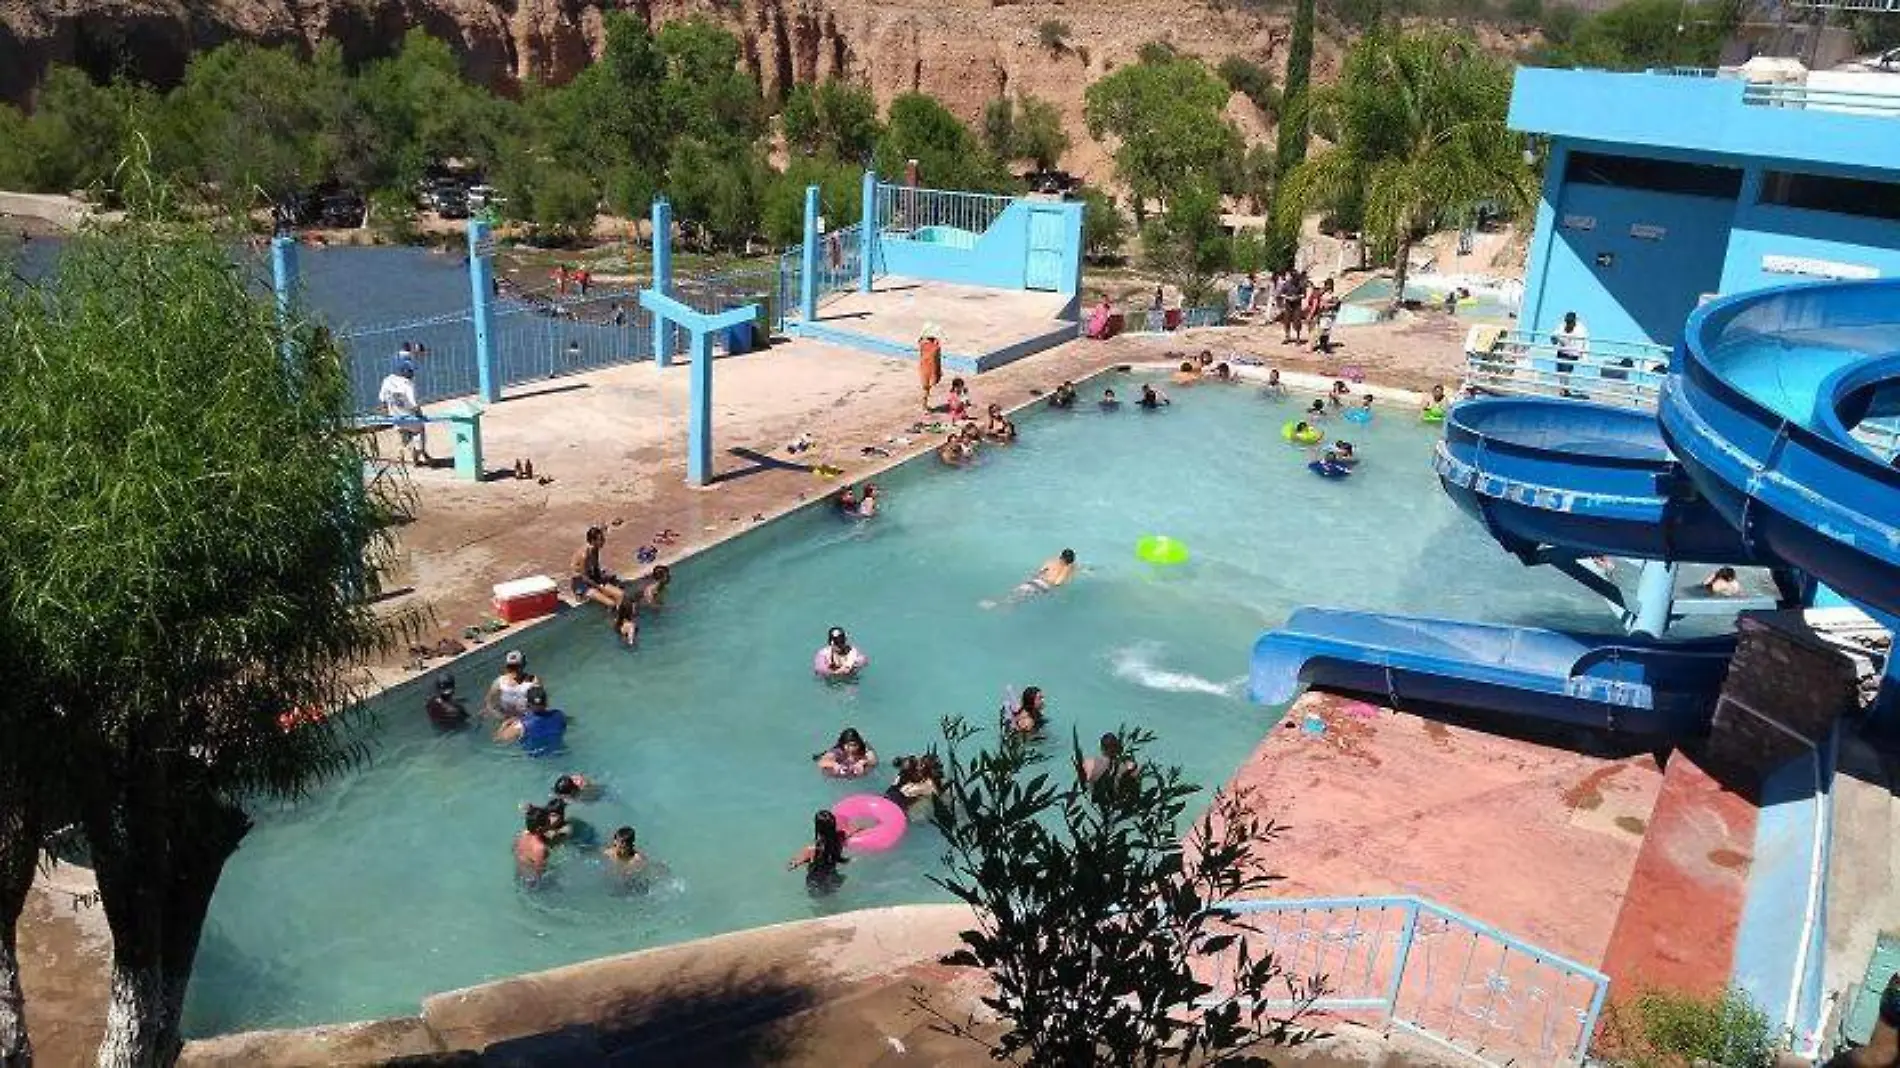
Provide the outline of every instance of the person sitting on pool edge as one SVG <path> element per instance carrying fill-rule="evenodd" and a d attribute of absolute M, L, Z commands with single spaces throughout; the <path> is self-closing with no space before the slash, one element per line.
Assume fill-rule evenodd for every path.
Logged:
<path fill-rule="evenodd" d="M 447 732 L 459 730 L 467 726 L 470 716 L 466 704 L 455 696 L 456 683 L 452 674 L 444 670 L 437 675 L 435 683 L 435 693 L 426 704 L 425 711 L 431 723 L 438 731 Z"/>
<path fill-rule="evenodd" d="M 547 690 L 538 684 L 529 689 L 527 696 L 527 714 L 507 721 L 496 731 L 495 740 L 504 743 L 518 743 L 529 756 L 549 755 L 562 748 L 569 719 L 561 709 L 549 707 Z"/>
<path fill-rule="evenodd" d="M 1002 709 L 1001 724 L 1005 734 L 1028 739 L 1039 738 L 1047 724 L 1046 709 L 1046 699 L 1041 688 L 1036 686 L 1029 686 L 1023 690 L 1019 702 L 1012 706 L 1007 705 Z"/>
<path fill-rule="evenodd" d="M 968 417 L 971 404 L 968 387 L 960 376 L 952 379 L 946 408 L 950 422 L 960 422 Z"/>
<path fill-rule="evenodd" d="M 833 747 L 814 756 L 821 772 L 827 776 L 837 778 L 861 778 L 877 765 L 877 758 L 874 750 L 870 748 L 856 728 L 847 726 L 839 735 Z"/>
<path fill-rule="evenodd" d="M 1106 388 L 1099 403 L 1100 410 L 1109 411 L 1117 410 L 1120 404 L 1112 388 Z"/>
<path fill-rule="evenodd" d="M 1142 409 L 1152 411 L 1171 404 L 1171 400 L 1163 393 L 1156 390 L 1152 384 L 1143 383 L 1137 405 Z"/>
<path fill-rule="evenodd" d="M 1049 407 L 1067 410 L 1073 408 L 1078 395 L 1072 381 L 1065 379 L 1052 394 L 1049 401 Z"/>
<path fill-rule="evenodd" d="M 838 824 L 836 815 L 827 808 L 816 811 L 813 820 L 813 841 L 798 852 L 787 866 L 787 871 L 806 866 L 806 884 L 808 892 L 815 897 L 824 896 L 836 891 L 844 881 L 844 877 L 838 869 L 850 859 L 844 856 L 847 834 Z"/>
<path fill-rule="evenodd" d="M 622 583 L 618 576 L 606 571 L 601 563 L 601 554 L 604 548 L 606 533 L 605 528 L 594 524 L 586 529 L 584 546 L 574 554 L 571 566 L 571 587 L 575 596 L 589 599 L 610 608 L 617 606 L 623 595 Z"/>
<path fill-rule="evenodd" d="M 1718 568 L 1709 574 L 1699 585 L 1708 595 L 1720 597 L 1738 597 L 1743 595 L 1745 591 L 1734 568 L 1725 566 Z"/>

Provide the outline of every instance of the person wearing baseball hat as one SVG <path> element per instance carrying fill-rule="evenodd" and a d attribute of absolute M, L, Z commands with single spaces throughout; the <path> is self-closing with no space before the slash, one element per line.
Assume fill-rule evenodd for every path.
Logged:
<path fill-rule="evenodd" d="M 538 679 L 526 670 L 525 655 L 518 649 L 506 653 L 502 672 L 491 685 L 484 701 L 484 714 L 512 720 L 526 713 L 528 705 L 527 696 L 529 690 L 538 684 Z"/>

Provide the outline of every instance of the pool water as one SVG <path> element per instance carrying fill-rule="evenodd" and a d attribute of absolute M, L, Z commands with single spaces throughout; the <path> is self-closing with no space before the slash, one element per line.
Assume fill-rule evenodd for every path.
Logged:
<path fill-rule="evenodd" d="M 1337 326 L 1364 325 L 1377 322 L 1391 301 L 1393 286 L 1390 278 L 1371 278 L 1343 296 Z M 1508 321 L 1515 318 L 1517 309 L 1507 304 L 1495 293 L 1481 289 L 1474 289 L 1472 297 L 1458 307 L 1457 316 L 1475 321 Z M 1441 302 L 1448 289 L 1414 278 L 1407 281 L 1407 297 L 1433 306 Z"/>
<path fill-rule="evenodd" d="M 648 625 L 638 652 L 616 646 L 603 615 L 588 607 L 523 636 L 518 643 L 573 720 L 564 757 L 530 760 L 475 733 L 439 737 L 425 724 L 418 696 L 382 709 L 374 761 L 298 805 L 264 811 L 218 887 L 190 993 L 186 1024 L 192 1035 L 413 1013 L 424 995 L 508 975 L 747 927 L 874 906 L 946 899 L 926 878 L 942 856 L 936 832 L 916 826 L 896 851 L 856 860 L 836 896 L 814 901 L 784 863 L 808 839 L 813 811 L 853 792 L 882 790 L 885 773 L 859 786 L 821 779 L 810 760 L 846 725 L 858 726 L 885 761 L 937 741 L 939 718 L 956 713 L 990 729 L 1005 691 L 1044 686 L 1057 738 L 1141 724 L 1160 734 L 1154 754 L 1212 789 L 1226 780 L 1277 720 L 1278 710 L 1248 705 L 1242 691 L 1253 640 L 1303 604 L 1409 611 L 1495 622 L 1610 629 L 1603 607 L 1553 571 L 1519 566 L 1444 498 L 1428 464 L 1433 431 L 1402 410 L 1363 426 L 1337 423 L 1366 456 L 1356 477 L 1319 480 L 1279 433 L 1303 402 L 1264 400 L 1252 386 L 1177 388 L 1175 406 L 1159 413 L 1041 412 L 1023 419 L 1024 440 L 967 470 L 945 470 L 931 457 L 880 478 L 886 514 L 866 525 L 807 511 L 721 546 L 679 568 L 670 607 Z M 530 893 L 514 885 L 511 847 L 523 803 L 543 799 L 556 773 L 573 770 L 606 782 L 611 799 L 573 812 L 605 833 L 626 822 L 673 876 L 645 897 L 610 897 L 592 852 L 559 850 L 549 885 Z M 846 626 L 871 657 L 861 683 L 832 687 L 811 677 L 811 656 L 831 624 Z M 1088 569 L 1067 589 L 1009 606 L 985 608 L 1066 545 Z M 1191 547 L 1189 563 L 1160 569 L 1134 559 L 1137 538 L 1168 533 Z M 608 552 L 625 572 L 641 526 L 614 531 Z M 488 680 L 469 671 L 460 690 L 478 696 Z"/>

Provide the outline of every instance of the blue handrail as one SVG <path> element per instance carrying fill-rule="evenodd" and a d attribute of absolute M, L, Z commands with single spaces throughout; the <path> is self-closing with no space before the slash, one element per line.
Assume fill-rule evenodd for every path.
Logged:
<path fill-rule="evenodd" d="M 1247 925 L 1246 938 L 1264 937 L 1269 944 L 1252 948 L 1277 953 L 1289 973 L 1323 979 L 1324 989 L 1310 1001 L 1298 997 L 1269 1001 L 1269 1006 L 1305 1006 L 1346 1016 L 1372 1014 L 1398 1029 L 1493 1064 L 1583 1064 L 1607 997 L 1609 979 L 1602 972 L 1518 939 L 1476 919 L 1414 895 L 1388 896 L 1229 900 L 1217 907 Z"/>

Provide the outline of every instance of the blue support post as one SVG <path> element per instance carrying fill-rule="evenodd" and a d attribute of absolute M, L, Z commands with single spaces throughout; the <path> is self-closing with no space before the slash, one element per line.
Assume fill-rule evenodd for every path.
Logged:
<path fill-rule="evenodd" d="M 651 288 L 661 295 L 670 295 L 673 277 L 671 253 L 672 214 L 670 204 L 665 197 L 658 197 L 653 202 L 651 210 L 651 222 L 653 234 L 653 276 Z M 657 315 L 653 324 L 653 349 L 656 366 L 663 368 L 671 366 L 674 348 L 673 325 Z"/>
<path fill-rule="evenodd" d="M 282 343 L 281 357 L 288 366 L 292 358 L 293 349 L 288 336 L 299 283 L 298 244 L 293 236 L 281 234 L 273 238 L 271 245 L 271 261 L 276 313 L 279 329 L 286 335 Z"/>
<path fill-rule="evenodd" d="M 499 401 L 502 383 L 495 371 L 493 344 L 493 301 L 494 287 L 493 258 L 494 241 L 489 221 L 470 218 L 467 228 L 469 274 L 479 396 L 485 404 Z"/>
<path fill-rule="evenodd" d="M 1535 225 L 1525 273 L 1525 292 L 1518 321 L 1519 327 L 1526 331 L 1535 331 L 1547 325 L 1542 318 L 1546 296 L 1544 290 L 1559 219 L 1557 207 L 1561 202 L 1569 151 L 1566 141 L 1557 140 L 1552 142 L 1547 158 L 1542 194 L 1536 208 Z"/>
<path fill-rule="evenodd" d="M 1406 903 L 1404 925 L 1400 941 L 1393 958 L 1393 971 L 1386 997 L 1386 1010 L 1388 1019 L 1395 1015 L 1406 967 L 1415 938 L 1419 921 L 1419 903 L 1414 900 Z"/>
<path fill-rule="evenodd" d="M 698 486 L 708 485 L 712 477 L 712 355 L 713 339 L 711 331 L 695 331 L 691 336 L 691 374 L 689 404 L 689 435 L 687 465 L 688 483 Z"/>
<path fill-rule="evenodd" d="M 806 187 L 805 191 L 801 264 L 800 315 L 808 322 L 816 320 L 817 296 L 817 274 L 819 259 L 819 237 L 818 228 L 820 188 L 816 185 Z"/>
<path fill-rule="evenodd" d="M 860 267 L 859 290 L 867 294 L 872 291 L 874 262 L 879 239 L 877 228 L 877 176 L 875 170 L 866 170 L 862 180 L 862 201 L 860 243 Z"/>
<path fill-rule="evenodd" d="M 1660 638 L 1666 633 L 1672 612 L 1675 586 L 1679 565 L 1652 560 L 1644 563 L 1640 574 L 1636 618 L 1633 629 L 1635 633 Z"/>

